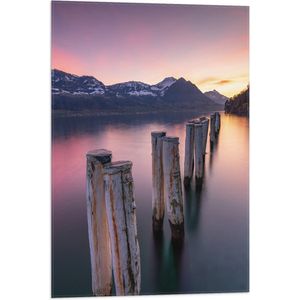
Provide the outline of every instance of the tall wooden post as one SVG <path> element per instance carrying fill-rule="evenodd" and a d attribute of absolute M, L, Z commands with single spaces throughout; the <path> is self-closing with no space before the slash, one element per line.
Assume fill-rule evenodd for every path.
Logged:
<path fill-rule="evenodd" d="M 164 183 L 164 193 L 166 201 L 166 207 L 169 221 L 172 233 L 172 238 L 175 240 L 179 240 L 183 238 L 184 234 L 184 224 L 183 201 L 181 179 L 180 169 L 179 150 L 179 137 L 163 137 L 163 161 Z"/>
<path fill-rule="evenodd" d="M 218 135 L 220 128 L 220 114 L 221 113 L 217 112 L 215 114 L 215 131 Z"/>
<path fill-rule="evenodd" d="M 215 118 L 216 120 L 215 114 L 211 114 L 210 117 L 210 142 L 213 143 L 216 141 L 215 125 Z"/>
<path fill-rule="evenodd" d="M 208 135 L 209 119 L 205 117 L 202 117 L 201 119 L 201 123 L 203 127 L 203 147 L 202 152 L 203 150 L 203 155 L 205 158 L 206 151 L 207 139 Z"/>
<path fill-rule="evenodd" d="M 203 176 L 204 167 L 203 148 L 203 141 L 204 137 L 203 130 L 204 129 L 202 124 L 195 124 L 195 173 L 196 183 L 201 183 Z"/>
<path fill-rule="evenodd" d="M 193 175 L 194 165 L 194 123 L 190 122 L 186 124 L 186 128 L 185 147 L 184 170 L 184 185 L 187 186 L 189 185 Z"/>
<path fill-rule="evenodd" d="M 110 163 L 112 155 L 110 151 L 103 149 L 91 150 L 86 154 L 87 162 L 86 174 L 87 192 L 87 209 L 88 231 L 90 252 L 92 279 L 92 290 L 94 295 L 98 296 L 111 295 L 112 289 L 112 264 L 110 242 L 106 212 L 106 208 L 104 188 L 104 180 L 103 169 L 105 164 Z"/>
<path fill-rule="evenodd" d="M 136 213 L 136 206 L 133 194 L 133 180 L 131 170 L 133 164 L 129 161 L 121 161 L 119 162 L 114 162 L 105 166 L 104 171 L 105 194 L 108 222 L 112 251 L 113 270 L 115 287 L 117 295 L 136 295 L 140 293 L 141 270 L 140 263 L 140 251 L 137 236 Z"/>
<path fill-rule="evenodd" d="M 163 175 L 162 152 L 162 146 L 163 144 L 162 139 L 167 133 L 162 131 L 160 132 L 156 131 L 151 133 L 152 151 L 152 217 L 153 229 L 156 231 L 162 229 L 164 216 L 164 192 Z"/>

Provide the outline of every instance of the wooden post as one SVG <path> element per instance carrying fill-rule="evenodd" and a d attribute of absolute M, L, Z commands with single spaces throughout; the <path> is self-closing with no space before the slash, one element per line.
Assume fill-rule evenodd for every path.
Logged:
<path fill-rule="evenodd" d="M 160 132 L 156 131 L 151 133 L 152 151 L 152 216 L 153 230 L 158 231 L 162 229 L 164 216 L 164 193 L 163 176 L 162 153 L 162 146 L 163 144 L 162 139 L 166 134 L 166 132 Z"/>
<path fill-rule="evenodd" d="M 105 194 L 107 213 L 109 231 L 111 243 L 112 252 L 113 270 L 115 287 L 117 296 L 122 295 L 136 295 L 140 293 L 141 270 L 140 267 L 140 254 L 139 245 L 137 237 L 136 212 L 136 206 L 133 194 L 133 180 L 131 170 L 133 164 L 129 161 L 121 161 L 119 162 L 114 162 L 105 166 L 104 171 Z"/>
<path fill-rule="evenodd" d="M 201 119 L 201 123 L 203 127 L 203 147 L 202 152 L 203 150 L 203 155 L 205 158 L 206 151 L 207 139 L 208 135 L 209 119 L 205 117 L 202 117 Z"/>
<path fill-rule="evenodd" d="M 179 240 L 183 238 L 184 234 L 184 222 L 183 205 L 183 201 L 181 179 L 180 169 L 179 150 L 179 137 L 163 137 L 163 161 L 164 183 L 164 193 L 166 201 L 166 207 L 169 221 L 172 233 L 172 238 L 175 240 Z"/>
<path fill-rule="evenodd" d="M 215 118 L 216 120 L 215 114 L 211 114 L 210 117 L 210 142 L 213 143 L 216 141 L 215 125 Z"/>
<path fill-rule="evenodd" d="M 97 296 L 111 295 L 112 289 L 112 263 L 110 243 L 107 220 L 104 186 L 103 166 L 111 161 L 112 153 L 104 149 L 91 150 L 86 154 L 87 162 L 86 174 L 87 192 L 87 209 L 88 231 L 91 263 L 92 287 L 93 294 Z"/>
<path fill-rule="evenodd" d="M 215 114 L 215 131 L 218 135 L 220 128 L 220 114 L 221 113 L 217 112 Z"/>
<path fill-rule="evenodd" d="M 200 183 L 202 182 L 204 166 L 203 151 L 203 142 L 204 136 L 203 131 L 204 129 L 202 124 L 195 124 L 195 173 L 196 183 Z"/>
<path fill-rule="evenodd" d="M 184 185 L 187 186 L 189 185 L 193 175 L 194 165 L 194 123 L 190 122 L 186 124 L 186 129 L 185 146 L 185 150 L 184 169 Z"/>

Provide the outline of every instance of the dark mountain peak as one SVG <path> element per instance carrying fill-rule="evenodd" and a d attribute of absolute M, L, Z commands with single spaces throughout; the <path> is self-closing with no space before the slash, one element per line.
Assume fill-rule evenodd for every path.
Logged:
<path fill-rule="evenodd" d="M 176 81 L 179 82 L 187 82 L 189 81 L 185 80 L 185 78 L 181 77 Z"/>
<path fill-rule="evenodd" d="M 173 89 L 180 89 L 182 92 L 185 91 L 191 92 L 192 90 L 195 93 L 202 93 L 198 88 L 198 87 L 191 82 L 182 77 L 180 77 L 172 86 Z"/>
<path fill-rule="evenodd" d="M 216 90 L 214 88 L 214 90 L 206 92 L 204 94 L 217 104 L 224 105 L 225 103 L 228 99 L 228 98 L 220 93 Z"/>
<path fill-rule="evenodd" d="M 181 77 L 173 84 L 172 84 L 165 94 L 165 99 L 175 104 L 176 103 L 180 103 L 180 106 L 184 107 L 185 106 L 185 102 L 189 102 L 190 105 L 192 102 L 195 107 L 202 106 L 208 106 L 215 105 L 215 103 L 213 102 L 201 92 L 196 85 L 182 77 Z"/>

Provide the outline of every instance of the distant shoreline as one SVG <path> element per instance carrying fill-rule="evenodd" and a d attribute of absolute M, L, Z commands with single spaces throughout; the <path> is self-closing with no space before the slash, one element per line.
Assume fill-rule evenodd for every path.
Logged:
<path fill-rule="evenodd" d="M 224 107 L 220 106 L 215 106 L 217 107 L 212 107 L 208 109 L 201 109 L 197 110 L 193 109 L 185 109 L 171 110 L 173 111 L 167 110 L 145 111 L 137 111 L 133 112 L 127 111 L 89 111 L 91 110 L 83 111 L 73 111 L 53 110 L 52 108 L 52 118 L 57 118 L 80 117 L 90 117 L 113 116 L 121 116 L 130 115 L 135 116 L 143 115 L 166 114 L 166 113 L 173 114 L 184 113 L 195 112 L 204 113 L 215 112 L 217 111 L 222 112 L 224 111 Z"/>

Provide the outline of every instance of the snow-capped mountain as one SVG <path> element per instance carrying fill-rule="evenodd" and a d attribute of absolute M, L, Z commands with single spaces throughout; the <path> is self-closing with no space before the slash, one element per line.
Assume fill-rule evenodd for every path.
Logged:
<path fill-rule="evenodd" d="M 52 72 L 52 94 L 61 94 L 84 95 L 102 95 L 106 93 L 106 88 L 104 84 L 95 78 L 91 76 L 79 76 L 71 74 L 58 70 L 54 69 Z"/>
<path fill-rule="evenodd" d="M 128 82 L 120 83 L 112 85 L 107 86 L 109 93 L 113 94 L 117 97 L 136 96 L 157 96 L 156 94 L 151 91 L 151 86 L 142 82 L 134 81 L 130 81 Z"/>
<path fill-rule="evenodd" d="M 91 76 L 79 76 L 56 70 L 52 70 L 52 107 L 53 111 L 75 114 L 86 113 L 124 113 L 162 111 L 205 110 L 212 110 L 220 108 L 220 104 L 217 104 L 199 90 L 197 86 L 183 78 L 176 79 L 172 77 L 168 77 L 156 84 L 152 85 L 137 81 L 132 81 L 110 85 L 104 85 L 102 82 Z"/>
<path fill-rule="evenodd" d="M 149 96 L 156 97 L 163 96 L 168 89 L 172 84 L 176 82 L 176 79 L 172 77 L 167 77 L 162 81 L 154 85 L 150 85 L 142 82 L 136 81 L 132 81 L 110 85 L 105 86 L 102 82 L 91 76 L 79 76 L 71 74 L 58 70 L 54 69 L 52 72 L 52 94 L 90 95 L 106 95 L 111 97 L 114 96 L 119 98 L 131 96 Z"/>
<path fill-rule="evenodd" d="M 174 77 L 168 77 L 166 78 L 160 82 L 156 84 L 151 86 L 151 90 L 154 92 L 158 93 L 160 96 L 164 96 L 165 93 L 169 88 L 172 85 L 177 81 Z"/>
<path fill-rule="evenodd" d="M 213 101 L 218 104 L 224 105 L 225 103 L 229 98 L 221 94 L 217 91 L 214 88 L 214 90 L 203 93 Z"/>

